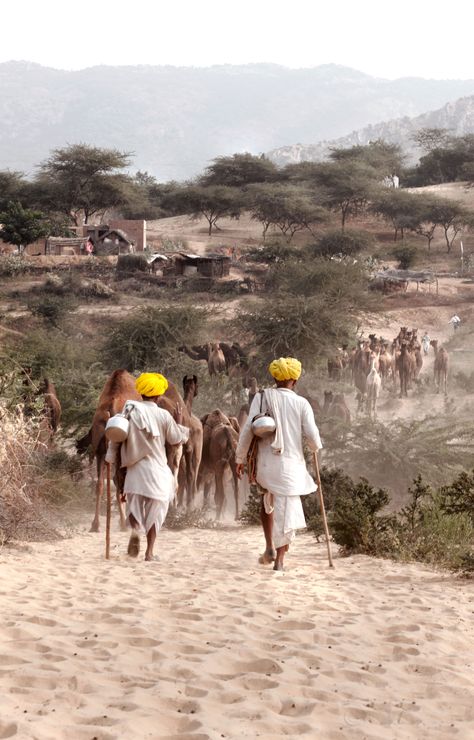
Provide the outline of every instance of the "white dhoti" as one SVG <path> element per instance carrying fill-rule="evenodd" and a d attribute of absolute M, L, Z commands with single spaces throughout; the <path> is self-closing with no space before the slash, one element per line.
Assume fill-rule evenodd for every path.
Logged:
<path fill-rule="evenodd" d="M 272 536 L 274 547 L 279 548 L 291 544 L 295 537 L 297 529 L 306 529 L 306 522 L 300 496 L 295 495 L 291 496 L 285 496 L 264 492 L 264 503 L 265 511 L 269 514 L 273 512 L 273 534 Z"/>
<path fill-rule="evenodd" d="M 154 524 L 157 532 L 160 530 L 165 520 L 169 506 L 169 501 L 155 499 L 138 494 L 131 493 L 127 493 L 127 518 L 132 515 L 139 525 L 139 529 L 147 534 Z"/>

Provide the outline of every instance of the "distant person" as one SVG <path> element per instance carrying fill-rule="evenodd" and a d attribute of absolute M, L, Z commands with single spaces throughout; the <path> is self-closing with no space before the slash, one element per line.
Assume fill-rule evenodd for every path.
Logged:
<path fill-rule="evenodd" d="M 430 339 L 429 335 L 426 330 L 421 341 L 422 341 L 422 345 L 424 354 L 426 355 L 429 353 L 430 343 Z"/>
<path fill-rule="evenodd" d="M 307 471 L 303 446 L 303 436 L 311 450 L 315 452 L 322 447 L 318 429 L 315 423 L 313 411 L 308 401 L 294 392 L 295 385 L 301 374 L 301 364 L 296 358 L 279 358 L 270 363 L 269 370 L 276 382 L 276 387 L 256 393 L 247 419 L 241 431 L 236 452 L 237 474 L 242 477 L 247 456 L 253 439 L 252 420 L 262 412 L 268 412 L 273 418 L 277 427 L 273 436 L 259 439 L 256 466 L 257 491 L 261 494 L 261 519 L 266 545 L 265 553 L 258 558 L 261 564 L 274 563 L 274 570 L 282 571 L 284 557 L 298 530 L 306 527 L 301 497 L 315 491 L 317 486 Z"/>
<path fill-rule="evenodd" d="M 86 241 L 85 246 L 85 251 L 88 256 L 92 256 L 94 248 L 94 246 L 90 238 Z"/>
<path fill-rule="evenodd" d="M 452 324 L 453 326 L 454 331 L 456 331 L 459 327 L 461 323 L 461 320 L 459 316 L 455 314 L 449 321 L 448 323 Z"/>

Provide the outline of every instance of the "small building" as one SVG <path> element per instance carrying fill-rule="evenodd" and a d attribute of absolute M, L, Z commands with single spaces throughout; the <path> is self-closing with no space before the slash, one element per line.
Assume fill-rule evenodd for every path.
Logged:
<path fill-rule="evenodd" d="M 133 253 L 133 241 L 131 241 L 126 233 L 120 229 L 113 228 L 109 230 L 95 239 L 93 238 L 96 253 L 100 255 L 116 255 Z"/>
<path fill-rule="evenodd" d="M 80 255 L 84 253 L 84 245 L 87 240 L 83 237 L 51 237 L 46 238 L 45 247 L 45 255 L 68 256 Z"/>
<path fill-rule="evenodd" d="M 162 276 L 167 268 L 172 268 L 169 257 L 166 255 L 157 253 L 153 253 L 148 257 L 146 258 L 150 273 L 157 275 Z"/>
<path fill-rule="evenodd" d="M 175 274 L 187 276 L 198 275 L 217 278 L 229 276 L 231 260 L 229 256 L 217 254 L 201 255 L 191 254 L 179 252 L 174 257 Z"/>

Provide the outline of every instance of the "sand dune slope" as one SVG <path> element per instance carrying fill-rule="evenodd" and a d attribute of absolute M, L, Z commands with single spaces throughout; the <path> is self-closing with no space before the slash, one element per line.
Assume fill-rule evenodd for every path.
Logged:
<path fill-rule="evenodd" d="M 431 740 L 474 737 L 473 636 L 474 586 L 416 565 L 399 565 L 363 557 L 336 560 L 336 570 L 328 571 L 324 548 L 307 535 L 299 536 L 283 576 L 255 564 L 261 541 L 259 530 L 235 528 L 225 531 L 204 530 L 164 531 L 159 536 L 161 563 L 130 562 L 124 554 L 127 535 L 114 533 L 113 560 L 104 562 L 102 535 L 82 534 L 65 541 L 0 552 L 0 738 L 91 740 L 142 738 L 196 739 L 301 737 L 331 739 L 427 738 Z"/>

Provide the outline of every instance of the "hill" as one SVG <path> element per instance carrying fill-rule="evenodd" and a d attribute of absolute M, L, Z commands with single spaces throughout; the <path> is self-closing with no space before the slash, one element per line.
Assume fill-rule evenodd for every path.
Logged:
<path fill-rule="evenodd" d="M 442 128 L 449 129 L 453 135 L 459 135 L 474 133 L 474 96 L 468 96 L 448 103 L 441 108 L 413 117 L 406 116 L 375 124 L 371 124 L 346 136 L 324 141 L 311 145 L 298 144 L 281 147 L 268 152 L 268 157 L 280 166 L 303 161 L 320 161 L 326 157 L 331 147 L 349 147 L 355 145 L 364 145 L 379 139 L 401 146 L 411 160 L 417 159 L 421 153 L 410 137 L 417 131 L 424 128 Z"/>
<path fill-rule="evenodd" d="M 292 141 L 320 141 L 345 136 L 351 131 L 403 116 L 415 116 L 443 105 L 462 96 L 474 94 L 474 80 L 430 80 L 407 78 L 392 81 L 373 77 L 338 65 L 325 65 L 309 69 L 289 69 L 275 65 L 216 66 L 207 68 L 178 68 L 169 66 L 95 67 L 78 71 L 63 71 L 25 62 L 0 63 L 0 169 L 16 169 L 29 173 L 55 147 L 81 142 L 134 152 L 134 168 L 150 171 L 160 180 L 189 178 L 201 171 L 213 157 L 240 151 L 258 153 L 277 149 Z"/>

